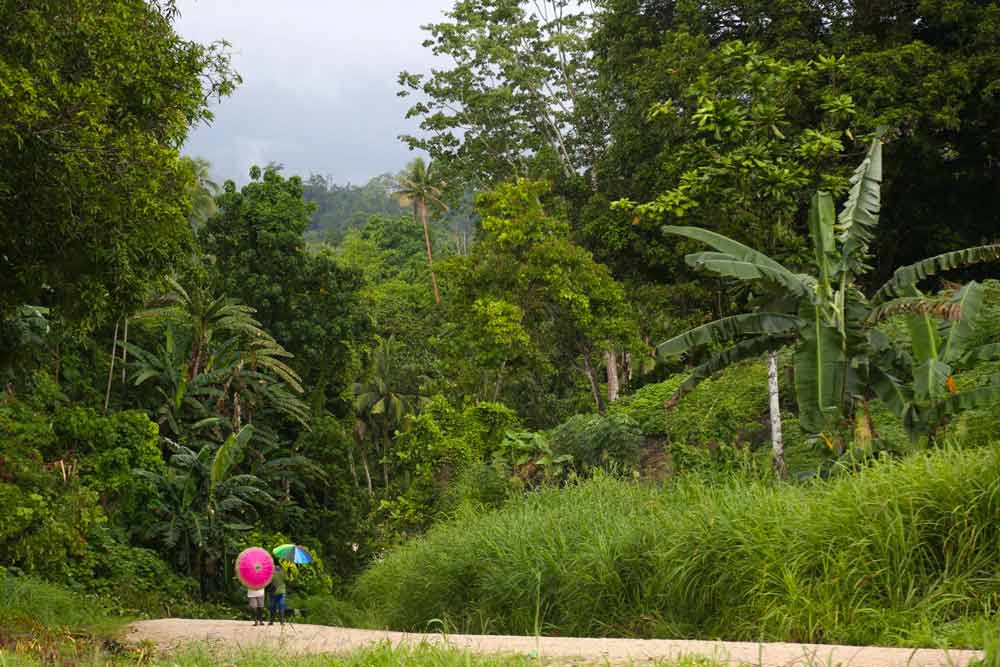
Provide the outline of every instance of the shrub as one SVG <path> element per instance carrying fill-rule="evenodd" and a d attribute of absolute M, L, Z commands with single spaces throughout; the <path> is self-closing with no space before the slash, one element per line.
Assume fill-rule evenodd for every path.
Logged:
<path fill-rule="evenodd" d="M 695 474 L 678 478 L 665 488 L 623 481 L 603 476 L 562 489 L 544 489 L 478 518 L 442 525 L 387 556 L 362 575 L 353 589 L 353 600 L 372 615 L 374 625 L 408 630 L 425 628 L 431 619 L 442 619 L 462 630 L 533 634 L 540 616 L 543 632 L 577 636 L 713 637 L 740 640 L 897 644 L 924 644 L 938 640 L 967 645 L 982 640 L 968 631 L 979 621 L 986 622 L 1000 603 L 1000 523 L 1000 447 L 981 450 L 944 450 L 922 453 L 900 461 L 887 461 L 829 481 L 790 486 L 733 477 L 726 485 L 707 484 Z"/>
<path fill-rule="evenodd" d="M 572 464 L 578 473 L 585 474 L 596 468 L 617 467 L 635 469 L 639 463 L 644 439 L 640 425 L 627 414 L 615 413 L 606 416 L 598 415 L 580 415 L 572 417 L 549 432 L 548 437 L 553 450 L 557 455 L 566 454 L 572 456 Z"/>
<path fill-rule="evenodd" d="M 502 461 L 488 462 L 475 462 L 461 469 L 454 477 L 441 497 L 438 507 L 440 513 L 444 516 L 454 516 L 465 513 L 475 514 L 501 507 L 511 496 L 513 490 L 510 482 L 511 472 L 510 466 Z"/>
<path fill-rule="evenodd" d="M 665 436 L 672 442 L 690 445 L 729 444 L 740 442 L 760 442 L 767 438 L 767 367 L 763 362 L 747 362 L 728 368 L 715 377 L 703 382 L 671 410 L 665 409 L 664 404 L 687 377 L 686 373 L 675 375 L 660 383 L 643 387 L 634 394 L 612 404 L 611 413 L 627 415 L 636 421 L 646 436 Z"/>
<path fill-rule="evenodd" d="M 632 394 L 621 398 L 609 406 L 609 414 L 623 414 L 631 418 L 638 423 L 643 433 L 647 436 L 667 436 L 666 418 L 664 405 L 684 379 L 683 375 L 675 375 L 662 382 L 645 385 Z"/>

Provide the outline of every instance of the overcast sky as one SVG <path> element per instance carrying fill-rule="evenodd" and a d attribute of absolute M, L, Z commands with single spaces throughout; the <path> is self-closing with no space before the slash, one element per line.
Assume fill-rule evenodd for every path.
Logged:
<path fill-rule="evenodd" d="M 420 45 L 427 35 L 418 26 L 441 19 L 442 13 L 453 5 L 450 0 L 178 0 L 181 15 L 176 28 L 184 37 L 202 42 L 224 39 L 232 43 L 234 64 L 245 81 L 241 87 L 214 109 L 216 118 L 212 125 L 195 128 L 183 150 L 186 154 L 210 159 L 215 178 L 245 182 L 251 164 L 284 163 L 285 173 L 306 176 L 313 172 L 332 176 L 337 183 L 363 183 L 376 174 L 398 171 L 414 155 L 395 137 L 416 131 L 416 122 L 403 119 L 409 101 L 396 97 L 399 71 L 427 72 L 434 57 Z"/>

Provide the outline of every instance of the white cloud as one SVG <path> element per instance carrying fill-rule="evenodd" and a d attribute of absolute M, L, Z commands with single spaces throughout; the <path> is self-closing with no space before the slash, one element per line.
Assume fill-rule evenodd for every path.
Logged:
<path fill-rule="evenodd" d="M 233 44 L 234 64 L 245 80 L 239 90 L 217 108 L 213 126 L 196 128 L 185 147 L 187 153 L 209 158 L 216 176 L 244 181 L 251 162 L 262 164 L 272 160 L 286 165 L 286 172 L 305 175 L 313 171 L 332 175 L 340 182 L 362 182 L 379 173 L 400 168 L 410 155 L 396 137 L 416 130 L 416 122 L 403 119 L 408 102 L 396 97 L 396 76 L 400 70 L 425 71 L 435 62 L 431 53 L 420 45 L 426 37 L 419 25 L 440 20 L 452 0 L 278 0 L 178 0 L 181 15 L 176 28 L 185 37 L 203 42 L 225 39 Z"/>

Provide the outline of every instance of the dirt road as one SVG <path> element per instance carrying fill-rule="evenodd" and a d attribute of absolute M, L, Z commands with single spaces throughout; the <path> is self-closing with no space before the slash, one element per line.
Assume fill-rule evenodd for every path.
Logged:
<path fill-rule="evenodd" d="M 164 648 L 172 648 L 188 642 L 204 642 L 234 648 L 270 646 L 297 653 L 351 652 L 379 642 L 390 641 L 393 645 L 426 643 L 442 644 L 476 653 L 538 654 L 544 658 L 565 659 L 570 658 L 601 663 L 630 663 L 698 655 L 727 660 L 734 665 L 752 665 L 762 667 L 939 667 L 964 667 L 971 659 L 983 657 L 979 651 L 941 651 L 926 649 L 909 649 L 772 643 L 768 644 L 675 640 L 652 640 L 474 635 L 416 634 L 352 629 L 300 624 L 255 627 L 248 621 L 162 619 L 134 623 L 129 629 L 129 642 L 151 641 Z"/>

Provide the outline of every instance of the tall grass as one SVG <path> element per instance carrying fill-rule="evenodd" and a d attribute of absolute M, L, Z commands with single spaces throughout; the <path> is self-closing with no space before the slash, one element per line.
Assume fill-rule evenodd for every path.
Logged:
<path fill-rule="evenodd" d="M 530 634 L 539 626 L 544 633 L 581 636 L 606 635 L 879 644 L 978 646 L 986 633 L 1000 634 L 992 619 L 1000 600 L 1000 449 L 991 449 L 929 452 L 899 462 L 883 463 L 837 480 L 793 486 L 736 478 L 723 485 L 688 477 L 663 488 L 602 477 L 570 488 L 541 491 L 500 511 L 438 527 L 375 564 L 357 581 L 352 597 L 383 627 L 422 630 L 436 618 L 461 631 Z"/>
<path fill-rule="evenodd" d="M 128 621 L 123 618 L 114 618 L 106 614 L 98 597 L 77 592 L 30 577 L 17 577 L 0 571 L 0 633 L 47 633 L 77 635 L 89 635 L 101 638 L 110 638 Z"/>

